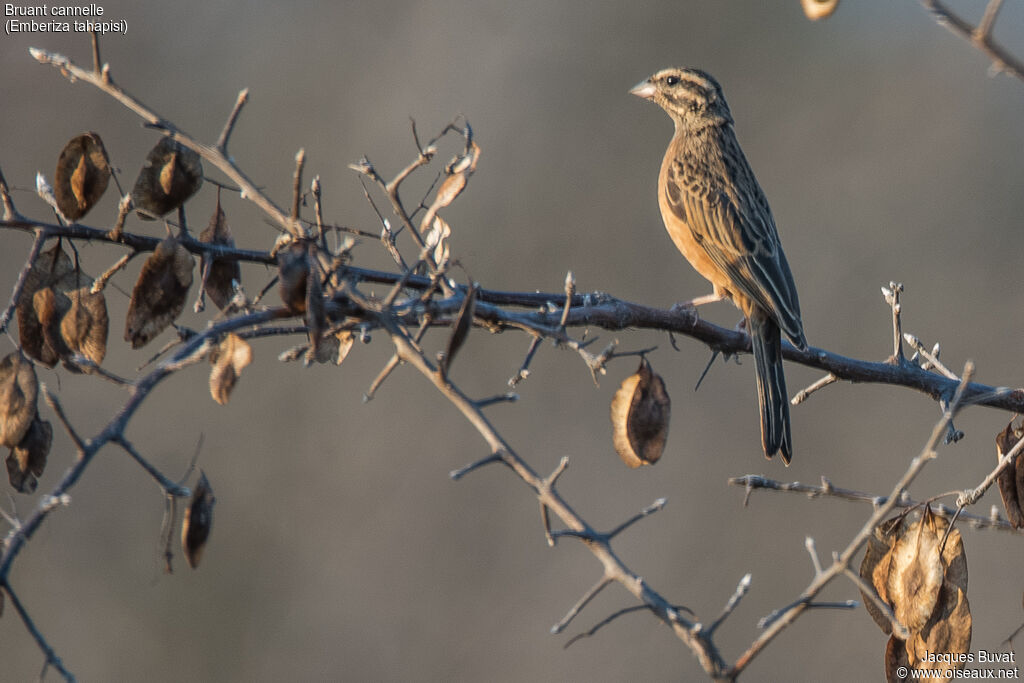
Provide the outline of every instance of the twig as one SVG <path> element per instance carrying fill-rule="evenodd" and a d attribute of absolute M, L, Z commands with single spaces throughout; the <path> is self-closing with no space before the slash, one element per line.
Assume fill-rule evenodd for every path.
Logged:
<path fill-rule="evenodd" d="M 844 573 L 849 568 L 853 558 L 880 522 L 884 520 L 897 505 L 902 492 L 907 489 L 928 462 L 936 457 L 939 444 L 960 407 L 968 384 L 973 374 L 973 364 L 968 362 L 964 369 L 963 377 L 949 406 L 934 428 L 931 436 L 920 454 L 913 458 L 905 473 L 896 484 L 884 503 L 878 505 L 859 531 L 843 551 L 835 556 L 832 565 L 817 574 L 796 602 L 766 618 L 764 631 L 735 662 L 728 672 L 732 678 L 737 677 L 763 649 L 805 610 L 812 605 L 815 597 L 837 576 Z"/>
<path fill-rule="evenodd" d="M 932 367 L 936 368 L 940 372 L 948 378 L 958 382 L 959 378 L 949 369 L 939 361 L 938 357 L 928 350 L 920 340 L 919 338 L 912 334 L 908 333 L 904 333 L 903 337 L 928 363 Z"/>
<path fill-rule="evenodd" d="M 639 611 L 647 611 L 651 608 L 646 605 L 634 605 L 618 610 L 600 621 L 587 631 L 579 633 L 571 638 L 563 645 L 563 649 L 567 649 L 581 639 L 593 636 L 596 632 L 616 619 L 627 614 Z"/>
<path fill-rule="evenodd" d="M 115 84 L 106 68 L 101 74 L 82 69 L 66 56 L 31 47 L 28 52 L 40 63 L 52 65 L 71 81 L 77 80 L 93 85 L 106 93 L 134 112 L 150 126 L 161 130 L 164 134 L 194 151 L 219 169 L 241 188 L 241 195 L 255 204 L 283 229 L 290 232 L 295 229 L 288 216 L 249 179 L 226 154 L 217 148 L 202 144 L 169 122 Z"/>
<path fill-rule="evenodd" d="M 839 377 L 832 373 L 829 374 L 816 381 L 804 389 L 798 392 L 791 400 L 791 405 L 798 405 L 808 399 L 814 393 L 826 387 L 839 381 Z"/>
<path fill-rule="evenodd" d="M 249 92 L 247 88 L 241 91 L 238 95 L 235 104 L 215 145 L 216 149 L 226 156 L 229 138 L 233 131 L 242 108 L 247 103 Z"/>
<path fill-rule="evenodd" d="M 3 218 L 5 221 L 21 219 L 21 215 L 16 210 L 10 195 L 8 186 L 1 170 L 0 171 L 0 201 L 4 209 Z"/>
<path fill-rule="evenodd" d="M 9 303 L 0 317 L 0 330 L 6 332 L 25 286 L 29 272 L 31 271 L 46 239 L 46 232 L 42 230 L 37 230 L 31 247 L 13 289 Z"/>
<path fill-rule="evenodd" d="M 745 488 L 749 492 L 758 489 L 804 494 L 811 498 L 828 497 L 871 504 L 874 508 L 885 504 L 889 501 L 886 496 L 835 487 L 830 484 L 819 486 L 794 482 L 784 483 L 758 475 L 746 475 L 729 479 L 727 484 Z M 1004 518 L 961 513 L 960 519 L 979 529 L 991 529 L 1024 535 L 1024 530 L 1016 529 Z M 952 519 L 957 513 L 956 508 L 940 504 L 932 504 L 932 511 L 937 515 L 946 519 Z M 902 494 L 896 502 L 896 508 L 905 509 L 917 507 L 922 503 Z"/>
<path fill-rule="evenodd" d="M 1015 57 L 994 41 L 991 36 L 992 28 L 1003 0 L 990 0 L 980 24 L 976 28 L 960 17 L 939 0 L 920 0 L 923 6 L 933 14 L 938 22 L 954 33 L 963 37 L 991 59 L 993 68 L 997 71 L 1003 71 L 1024 82 L 1024 63 Z"/>
<path fill-rule="evenodd" d="M 53 396 L 46 385 L 41 382 L 40 390 L 47 404 L 54 412 L 65 429 L 68 433 L 79 453 L 79 457 L 82 457 L 86 449 L 86 445 L 68 419 L 59 400 Z"/>
<path fill-rule="evenodd" d="M 0 583 L 26 628 L 45 656 L 47 665 L 51 666 L 58 671 L 63 678 L 70 683 L 76 680 L 74 675 L 66 669 L 61 659 L 37 627 L 18 597 L 7 581 L 3 579 Z"/>
<path fill-rule="evenodd" d="M 587 547 L 599 560 L 604 568 L 603 579 L 612 580 L 623 586 L 640 602 L 649 606 L 654 614 L 671 628 L 680 640 L 691 649 L 706 672 L 713 677 L 720 677 L 725 670 L 725 663 L 711 639 L 692 622 L 678 614 L 672 605 L 648 585 L 644 579 L 633 572 L 611 551 L 609 541 L 598 534 L 581 518 L 571 508 L 554 487 L 548 485 L 511 447 L 498 433 L 479 409 L 454 383 L 441 379 L 433 365 L 408 337 L 390 316 L 382 315 L 379 321 L 391 337 L 399 357 L 415 367 L 443 395 L 458 409 L 488 444 L 492 454 L 477 463 L 500 461 L 506 465 L 533 490 L 539 501 L 543 504 L 566 525 L 568 531 L 578 533 Z M 455 479 L 465 473 L 464 469 L 451 474 Z"/>
<path fill-rule="evenodd" d="M 560 634 L 590 601 L 599 593 L 613 581 L 608 576 L 604 576 L 596 583 L 574 604 L 563 618 L 550 629 L 551 634 Z"/>
<path fill-rule="evenodd" d="M 730 598 L 719 616 L 710 626 L 706 628 L 706 633 L 713 634 L 717 629 L 732 613 L 749 590 L 752 580 L 752 575 L 748 573 L 741 578 L 736 589 Z"/>
<path fill-rule="evenodd" d="M 903 287 L 902 283 L 890 282 L 888 287 L 882 287 L 882 292 L 886 302 L 890 304 L 892 312 L 893 336 L 893 354 L 890 361 L 897 365 L 901 365 L 905 364 L 905 358 L 902 347 L 901 318 L 901 309 L 900 296 L 903 291 Z"/>
<path fill-rule="evenodd" d="M 141 466 L 146 470 L 161 487 L 166 494 L 173 497 L 180 497 L 184 498 L 192 495 L 191 490 L 187 487 L 181 485 L 169 479 L 140 454 L 135 448 L 132 443 L 122 436 L 118 436 L 112 440 L 119 445 Z"/>

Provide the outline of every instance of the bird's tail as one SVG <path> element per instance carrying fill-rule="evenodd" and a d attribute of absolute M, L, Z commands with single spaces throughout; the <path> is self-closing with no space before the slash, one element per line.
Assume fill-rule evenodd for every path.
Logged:
<path fill-rule="evenodd" d="M 779 451 L 785 464 L 789 465 L 792 455 L 792 446 L 788 396 L 786 388 L 783 365 L 780 328 L 764 311 L 754 310 L 749 320 L 758 392 L 762 442 L 765 456 L 771 458 Z"/>

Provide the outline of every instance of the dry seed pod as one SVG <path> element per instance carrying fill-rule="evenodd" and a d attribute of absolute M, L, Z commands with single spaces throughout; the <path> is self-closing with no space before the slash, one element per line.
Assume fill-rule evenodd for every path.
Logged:
<path fill-rule="evenodd" d="M 349 353 L 355 341 L 355 336 L 351 330 L 344 330 L 331 334 L 327 334 L 322 337 L 319 344 L 314 352 L 309 345 L 301 345 L 288 350 L 279 355 L 279 360 L 286 362 L 291 362 L 303 357 L 307 365 L 313 363 L 333 363 L 341 365 Z"/>
<path fill-rule="evenodd" d="M 50 249 L 40 252 L 33 261 L 27 276 L 16 306 L 20 344 L 26 355 L 49 367 L 53 367 L 59 359 L 52 348 L 48 348 L 43 335 L 43 330 L 34 308 L 34 295 L 39 290 L 48 287 L 62 288 L 62 285 L 78 286 L 70 283 L 75 276 L 73 263 L 58 240 Z"/>
<path fill-rule="evenodd" d="M 70 307 L 61 322 L 60 329 L 61 336 L 71 350 L 84 356 L 97 365 L 101 365 L 105 357 L 109 323 L 105 298 L 102 291 L 93 293 L 90 286 L 85 286 L 66 293 L 70 303 Z"/>
<path fill-rule="evenodd" d="M 38 381 L 32 364 L 21 356 L 21 352 L 15 351 L 0 359 L 0 444 L 9 448 L 14 448 L 19 444 L 28 432 L 37 413 Z"/>
<path fill-rule="evenodd" d="M 81 218 L 93 207 L 103 194 L 107 187 L 111 173 L 103 144 L 98 134 L 89 132 L 77 136 L 68 142 L 63 149 L 57 163 L 54 179 L 54 191 L 57 205 L 61 213 L 69 220 L 74 222 Z"/>
<path fill-rule="evenodd" d="M 184 307 L 188 290 L 193 280 L 193 258 L 174 236 L 169 236 L 161 242 L 144 264 L 133 290 L 128 311 L 124 338 L 136 349 L 146 344 L 167 327 L 180 315 Z"/>
<path fill-rule="evenodd" d="M 307 252 L 307 261 L 310 265 L 307 278 L 305 307 L 307 328 L 310 341 L 311 356 L 316 356 L 327 325 L 323 293 L 319 268 L 315 267 L 314 262 L 315 257 L 310 248 Z"/>
<path fill-rule="evenodd" d="M 801 5 L 806 17 L 814 22 L 828 17 L 835 12 L 840 0 L 801 0 Z"/>
<path fill-rule="evenodd" d="M 222 405 L 226 405 L 243 368 L 250 364 L 252 360 L 252 352 L 251 347 L 244 339 L 232 333 L 227 335 L 210 354 L 210 361 L 213 366 L 209 379 L 210 391 L 214 400 Z"/>
<path fill-rule="evenodd" d="M 452 233 L 451 229 L 447 222 L 439 216 L 435 216 L 432 223 L 423 235 L 424 244 L 433 247 L 433 257 L 434 261 L 439 267 L 449 260 L 450 256 L 450 252 L 449 239 Z"/>
<path fill-rule="evenodd" d="M 913 633 L 911 639 L 906 642 L 907 657 L 913 667 L 943 671 L 963 670 L 967 661 L 972 633 L 972 619 L 966 592 L 948 582 L 942 585 L 934 613 L 923 629 L 919 632 Z M 943 657 L 936 660 L 926 656 L 926 653 L 943 653 Z"/>
<path fill-rule="evenodd" d="M 611 406 L 611 418 L 613 426 L 613 443 L 622 460 L 630 467 L 653 464 L 661 457 L 667 438 L 670 416 L 671 403 L 662 378 L 654 373 L 646 358 L 642 358 L 637 372 L 624 380 L 614 397 Z"/>
<path fill-rule="evenodd" d="M 61 335 L 61 322 L 66 313 L 70 310 L 71 303 L 69 298 L 61 291 L 57 291 L 52 287 L 46 287 L 36 292 L 33 298 L 33 308 L 41 327 L 44 343 L 42 354 L 44 359 L 53 358 L 66 360 L 70 357 L 71 351 Z"/>
<path fill-rule="evenodd" d="M 140 219 L 152 220 L 178 208 L 201 188 L 203 177 L 202 163 L 198 154 L 168 137 L 163 137 L 149 153 L 139 174 L 132 192 L 132 200 Z"/>
<path fill-rule="evenodd" d="M 241 282 L 241 271 L 239 261 L 231 259 L 211 258 L 204 254 L 201 263 L 201 272 L 205 274 L 204 291 L 219 309 L 224 310 L 234 296 L 233 282 Z M 224 212 L 221 207 L 218 194 L 216 208 L 208 226 L 199 236 L 199 242 L 235 247 L 235 243 Z"/>
<path fill-rule="evenodd" d="M 277 259 L 279 270 L 279 290 L 282 301 L 289 310 L 296 313 L 304 313 L 306 309 L 307 287 L 310 270 L 306 244 L 301 241 L 293 241 L 277 252 Z"/>
<path fill-rule="evenodd" d="M 49 422 L 41 420 L 36 415 L 22 441 L 12 448 L 6 462 L 11 485 L 20 493 L 32 493 L 37 489 L 38 479 L 43 474 L 52 442 L 52 427 Z"/>
<path fill-rule="evenodd" d="M 200 560 L 212 526 L 213 508 L 216 500 L 205 474 L 201 472 L 200 478 L 194 491 L 189 506 L 184 513 L 182 528 L 182 544 L 185 557 L 190 567 L 196 569 Z"/>
<path fill-rule="evenodd" d="M 929 507 L 922 518 L 902 530 L 892 549 L 892 557 L 887 586 L 889 599 L 896 617 L 912 633 L 920 631 L 926 624 L 936 605 L 943 579 L 944 570 L 939 550 L 941 536 Z"/>
<path fill-rule="evenodd" d="M 1024 527 L 1024 452 L 1016 456 L 1015 462 L 1009 465 L 999 474 L 997 481 L 999 490 L 1007 515 L 1008 521 L 1016 528 Z M 1012 419 L 1005 429 L 996 436 L 997 453 L 997 460 L 1001 460 L 1006 453 L 1010 452 L 1024 434 L 1024 427 L 1015 427 Z"/>
<path fill-rule="evenodd" d="M 442 378 L 447 376 L 448 371 L 455 356 L 464 343 L 473 325 L 475 306 L 478 289 L 478 284 L 474 282 L 470 286 L 465 296 L 448 342 L 446 350 L 440 360 L 438 369 Z"/>
<path fill-rule="evenodd" d="M 892 556 L 891 550 L 895 540 L 894 531 L 902 523 L 899 517 L 881 523 L 873 530 L 873 534 L 869 537 L 866 552 L 860 568 L 860 576 L 868 584 L 873 586 L 882 601 L 889 605 L 887 585 Z M 875 623 L 888 635 L 892 633 L 892 624 L 888 617 L 879 609 L 871 598 L 861 591 L 863 604 Z"/>
<path fill-rule="evenodd" d="M 910 680 L 908 677 L 910 664 L 907 654 L 905 642 L 893 635 L 888 640 L 884 656 L 884 661 L 887 683 L 904 683 Z M 897 674 L 898 671 L 903 671 L 903 677 Z"/>
<path fill-rule="evenodd" d="M 350 330 L 344 330 L 336 333 L 334 336 L 338 341 L 338 349 L 335 362 L 338 366 L 342 364 L 354 345 L 355 337 L 354 333 Z"/>

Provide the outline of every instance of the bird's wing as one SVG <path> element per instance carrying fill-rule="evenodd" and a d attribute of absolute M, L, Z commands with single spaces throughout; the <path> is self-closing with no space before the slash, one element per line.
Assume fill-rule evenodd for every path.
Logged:
<path fill-rule="evenodd" d="M 741 164 L 729 164 L 737 178 L 718 177 L 711 171 L 715 164 L 700 169 L 707 183 L 686 182 L 693 175 L 684 171 L 683 162 L 677 160 L 669 166 L 666 190 L 668 205 L 677 218 L 685 224 L 711 260 L 729 279 L 734 288 L 751 299 L 775 318 L 781 329 L 799 345 L 804 345 L 797 294 L 791 272 L 780 245 L 774 221 L 766 200 L 744 158 Z"/>

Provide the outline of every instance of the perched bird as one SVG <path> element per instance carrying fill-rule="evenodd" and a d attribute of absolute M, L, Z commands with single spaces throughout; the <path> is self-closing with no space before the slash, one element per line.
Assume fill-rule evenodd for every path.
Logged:
<path fill-rule="evenodd" d="M 792 457 L 792 444 L 788 401 L 782 361 L 781 328 L 797 348 L 807 350 L 794 280 L 782 249 L 769 205 L 735 137 L 732 115 L 716 79 L 697 69 L 671 68 L 660 71 L 629 91 L 662 107 L 674 121 L 675 132 L 664 157 L 659 176 L 658 200 L 668 234 L 690 264 L 713 285 L 713 293 L 690 301 L 695 306 L 728 297 L 744 314 L 752 343 L 760 409 L 762 446 L 768 459 L 778 451 L 787 465 Z"/>

